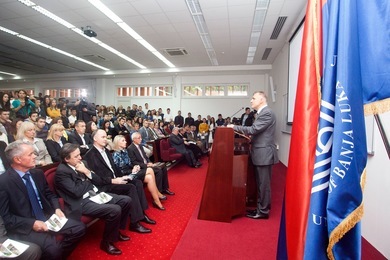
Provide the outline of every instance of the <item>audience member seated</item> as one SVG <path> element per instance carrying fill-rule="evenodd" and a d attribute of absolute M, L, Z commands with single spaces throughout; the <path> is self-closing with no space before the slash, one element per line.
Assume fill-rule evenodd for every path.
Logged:
<path fill-rule="evenodd" d="M 113 133 L 113 137 L 114 139 L 116 135 L 128 135 L 129 133 L 125 125 L 125 121 L 126 121 L 125 117 L 118 117 L 118 124 L 115 125 Z"/>
<path fill-rule="evenodd" d="M 67 116 L 67 109 L 65 108 L 61 108 L 60 110 L 62 122 L 65 129 L 69 129 L 70 128 L 69 124 L 69 120 Z"/>
<path fill-rule="evenodd" d="M 61 160 L 60 155 L 60 151 L 64 144 L 68 142 L 64 136 L 63 137 L 64 126 L 63 126 L 59 124 L 55 124 L 50 127 L 50 130 L 46 141 L 45 142 L 48 151 L 51 157 L 53 162 L 60 162 Z"/>
<path fill-rule="evenodd" d="M 69 128 L 74 128 L 74 123 L 76 122 L 77 118 L 77 110 L 74 108 L 71 109 L 71 114 L 68 118 L 69 124 Z"/>
<path fill-rule="evenodd" d="M 167 170 L 165 164 L 159 165 L 161 164 L 153 164 L 146 155 L 143 146 L 141 145 L 142 139 L 141 135 L 138 133 L 134 133 L 131 137 L 133 142 L 129 147 L 128 145 L 127 151 L 129 155 L 131 160 L 134 164 L 138 165 L 143 169 L 152 168 L 155 174 L 156 178 L 156 182 L 158 189 L 161 193 L 170 195 L 174 195 L 175 193 L 169 190 L 169 184 Z"/>
<path fill-rule="evenodd" d="M 162 132 L 160 128 L 159 123 L 162 123 L 162 121 L 160 121 L 156 123 L 151 123 L 150 125 L 151 131 L 152 129 L 157 137 L 155 140 L 157 139 L 164 138 L 165 136 Z"/>
<path fill-rule="evenodd" d="M 184 143 L 184 144 L 188 149 L 192 151 L 194 155 L 197 160 L 200 159 L 203 154 L 201 148 L 199 148 L 195 142 L 188 141 L 187 138 L 187 131 L 189 131 L 189 127 L 190 126 L 186 125 L 182 128 L 179 128 L 179 132 L 178 136 L 183 139 Z"/>
<path fill-rule="evenodd" d="M 154 172 L 152 168 L 141 169 L 140 165 L 133 165 L 131 160 L 126 149 L 127 145 L 126 138 L 122 135 L 117 135 L 114 139 L 113 143 L 113 147 L 114 153 L 112 154 L 115 165 L 119 168 L 123 176 L 129 176 L 131 180 L 136 179 L 140 180 L 148 185 L 147 187 L 152 196 L 153 200 L 153 206 L 161 210 L 165 210 L 160 200 L 164 200 L 167 198 L 161 194 L 157 188 L 156 183 L 155 176 Z"/>
<path fill-rule="evenodd" d="M 80 145 L 80 151 L 82 156 L 85 155 L 88 150 L 93 146 L 93 142 L 89 134 L 86 134 L 86 123 L 82 120 L 77 120 L 75 123 L 75 128 L 73 132 L 69 136 L 69 142 L 72 143 Z"/>
<path fill-rule="evenodd" d="M 186 132 L 185 137 L 186 137 L 188 142 L 192 142 L 198 146 L 203 153 L 207 153 L 207 150 L 201 140 L 199 140 L 199 133 L 197 136 L 196 132 L 196 128 L 195 125 L 192 125 L 186 129 Z"/>
<path fill-rule="evenodd" d="M 179 134 L 179 128 L 175 126 L 172 130 L 172 133 L 169 138 L 170 143 L 172 147 L 176 149 L 177 152 L 182 154 L 185 158 L 188 165 L 188 166 L 196 168 L 200 167 L 202 164 L 198 161 L 196 159 L 192 151 L 186 147 L 182 138 L 178 136 Z"/>
<path fill-rule="evenodd" d="M 132 199 L 130 215 L 130 230 L 141 233 L 151 233 L 150 229 L 146 228 L 139 223 L 141 221 L 155 225 L 155 221 L 151 220 L 144 212 L 148 207 L 147 201 L 145 195 L 142 181 L 136 179 L 132 180 L 127 176 L 123 176 L 119 169 L 115 166 L 112 156 L 109 151 L 105 148 L 107 144 L 107 140 L 105 130 L 99 129 L 92 134 L 93 146 L 84 157 L 90 167 L 100 178 L 100 182 L 91 181 L 101 190 L 121 195 L 128 195 Z"/>
<path fill-rule="evenodd" d="M 40 117 L 37 119 L 37 123 L 35 125 L 36 133 L 36 137 L 41 139 L 45 141 L 47 139 L 48 131 L 46 124 L 46 120 L 45 117 Z"/>
<path fill-rule="evenodd" d="M 29 246 L 28 247 L 21 255 L 20 255 L 11 259 L 20 260 L 39 260 L 41 257 L 42 252 L 39 246 L 33 243 L 28 242 L 19 240 L 16 241 L 24 244 Z M 8 238 L 6 235 L 7 233 L 2 217 L 0 215 L 0 244 L 3 244 Z"/>
<path fill-rule="evenodd" d="M 27 119 L 23 120 L 26 121 L 31 122 L 35 124 L 37 122 L 38 116 L 38 112 L 34 111 L 31 111 Z"/>
<path fill-rule="evenodd" d="M 35 159 L 36 166 L 45 166 L 45 165 L 53 163 L 49 153 L 43 140 L 35 137 L 36 132 L 35 131 L 35 126 L 33 123 L 29 122 L 23 122 L 20 127 L 17 133 L 17 140 L 21 140 L 29 143 L 33 146 L 35 151 L 37 155 Z"/>
<path fill-rule="evenodd" d="M 3 219 L 8 235 L 12 239 L 21 240 L 31 242 L 36 244 L 41 248 L 42 254 L 42 259 L 66 259 L 74 249 L 85 233 L 86 226 L 79 221 L 68 218 L 66 224 L 57 232 L 49 231 L 46 221 L 54 214 L 61 218 L 67 217 L 61 210 L 58 198 L 49 188 L 43 172 L 39 169 L 35 169 L 36 154 L 33 145 L 17 140 L 7 146 L 5 152 L 8 159 L 11 163 L 11 167 L 4 174 L 0 175 L 0 214 Z M 57 241 L 56 234 L 63 234 L 63 241 Z"/>
<path fill-rule="evenodd" d="M 11 134 L 12 130 L 12 122 L 10 119 L 10 111 L 0 108 L 0 131 L 5 134 L 7 135 Z"/>
<path fill-rule="evenodd" d="M 126 225 L 131 206 L 131 199 L 127 196 L 107 193 L 113 198 L 106 203 L 100 204 L 90 200 L 91 196 L 102 194 L 103 190 L 97 188 L 92 183 L 95 179 L 98 183 L 101 179 L 82 162 L 79 149 L 77 144 L 72 144 L 68 143 L 63 146 L 60 153 L 62 161 L 57 168 L 55 178 L 55 183 L 58 194 L 64 199 L 65 205 L 65 211 L 70 219 L 80 220 L 82 215 L 84 215 L 105 220 L 105 224 L 102 241 L 101 240 L 100 248 L 109 254 L 118 255 L 122 253 L 114 244 L 114 242 L 121 241 L 129 241 L 129 237 L 120 232 L 120 229 L 124 230 Z"/>
<path fill-rule="evenodd" d="M 6 158 L 5 153 L 5 149 L 7 146 L 6 142 L 0 141 L 0 174 L 3 174 L 10 166 L 7 159 Z"/>
<path fill-rule="evenodd" d="M 91 135 L 92 133 L 98 129 L 98 128 L 95 122 L 93 121 L 91 121 L 87 123 L 86 126 L 86 133 Z"/>
<path fill-rule="evenodd" d="M 145 152 L 149 158 L 150 157 L 153 155 L 153 147 L 149 145 L 148 145 L 146 140 L 142 138 L 142 142 L 141 144 L 144 148 Z M 132 134 L 135 132 L 137 132 L 141 134 L 141 138 L 142 137 L 142 133 L 143 131 L 144 132 L 144 136 L 146 136 L 148 131 L 147 131 L 146 127 L 141 127 L 140 129 L 140 125 L 136 123 L 134 125 L 134 129 L 132 133 L 130 134 Z M 147 119 L 143 120 L 143 124 L 147 125 L 147 128 L 149 125 Z M 143 129 L 141 132 L 141 128 L 143 128 Z"/>

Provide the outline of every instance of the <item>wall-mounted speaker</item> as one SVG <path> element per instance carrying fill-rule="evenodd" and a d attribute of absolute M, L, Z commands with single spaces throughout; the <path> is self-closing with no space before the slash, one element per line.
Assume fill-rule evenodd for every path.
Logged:
<path fill-rule="evenodd" d="M 272 76 L 269 77 L 270 85 L 270 89 L 272 101 L 274 104 L 276 101 L 276 91 L 274 87 L 273 80 Z"/>

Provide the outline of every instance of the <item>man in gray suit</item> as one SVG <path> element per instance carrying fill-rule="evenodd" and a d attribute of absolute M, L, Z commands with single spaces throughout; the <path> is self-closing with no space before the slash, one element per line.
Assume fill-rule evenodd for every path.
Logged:
<path fill-rule="evenodd" d="M 274 142 L 275 129 L 276 119 L 274 114 L 271 109 L 267 106 L 267 98 L 264 92 L 258 91 L 253 94 L 251 101 L 251 107 L 257 111 L 256 118 L 252 126 L 227 125 L 237 131 L 252 136 L 251 141 L 251 156 L 254 167 L 254 171 L 256 180 L 258 196 L 257 203 L 257 209 L 252 211 L 248 211 L 247 217 L 255 219 L 268 219 L 271 202 L 271 181 L 272 165 L 278 162 L 278 158 L 276 146 Z"/>

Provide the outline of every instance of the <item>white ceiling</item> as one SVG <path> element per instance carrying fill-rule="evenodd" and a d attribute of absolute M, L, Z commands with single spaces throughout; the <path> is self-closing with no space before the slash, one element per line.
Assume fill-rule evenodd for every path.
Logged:
<path fill-rule="evenodd" d="M 178 68 L 212 66 L 184 0 L 101 0 L 108 7 Z M 140 70 L 137 67 L 28 7 L 15 0 L 0 0 L 0 26 L 1 26 L 83 58 L 89 54 L 96 59 L 89 60 L 114 71 Z M 256 0 L 199 0 L 217 57 L 219 66 L 235 66 L 246 65 L 246 61 Z M 165 64 L 126 33 L 86 0 L 34 0 L 32 1 L 74 25 L 80 27 L 90 26 L 98 34 L 97 38 L 153 71 L 169 68 Z M 24 78 L 36 78 L 43 74 L 51 74 L 66 73 L 70 75 L 83 74 L 93 75 L 99 69 L 0 31 L 0 71 L 16 74 Z M 306 0 L 270 0 L 269 6 L 253 65 L 271 65 L 275 58 L 294 30 L 306 4 Z M 279 16 L 288 16 L 277 40 L 269 40 Z M 163 52 L 167 48 L 184 48 L 189 55 L 172 57 Z M 267 60 L 262 59 L 265 48 L 273 48 Z M 5 79 L 13 77 L 0 74 Z"/>

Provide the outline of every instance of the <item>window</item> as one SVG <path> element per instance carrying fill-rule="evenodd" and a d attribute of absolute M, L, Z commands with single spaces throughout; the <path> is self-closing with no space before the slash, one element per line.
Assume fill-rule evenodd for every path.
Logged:
<path fill-rule="evenodd" d="M 44 95 L 48 95 L 52 98 L 75 98 L 86 97 L 88 96 L 88 92 L 87 89 L 82 89 L 71 88 L 67 89 L 47 89 L 44 91 Z"/>
<path fill-rule="evenodd" d="M 184 86 L 183 91 L 184 91 L 183 96 L 203 96 L 203 91 L 202 87 L 198 86 Z"/>
<path fill-rule="evenodd" d="M 249 84 L 209 84 L 199 85 L 196 84 L 192 85 L 183 85 L 183 97 L 197 97 L 201 96 L 206 97 L 224 97 L 222 96 L 231 97 L 237 97 L 248 96 L 249 88 Z"/>
<path fill-rule="evenodd" d="M 172 86 L 170 85 L 161 85 L 157 86 L 119 86 L 117 89 L 117 93 L 118 97 L 149 97 L 153 96 L 160 97 L 171 97 L 172 95 Z"/>

